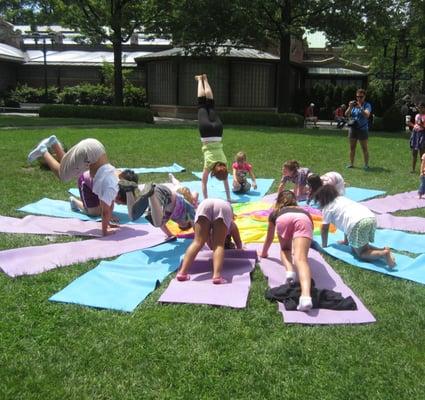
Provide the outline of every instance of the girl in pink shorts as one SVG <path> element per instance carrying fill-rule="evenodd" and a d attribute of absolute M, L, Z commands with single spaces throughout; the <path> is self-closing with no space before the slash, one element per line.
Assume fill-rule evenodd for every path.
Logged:
<path fill-rule="evenodd" d="M 196 212 L 194 229 L 195 233 L 194 240 L 187 250 L 183 260 L 181 268 L 176 277 L 178 281 L 185 281 L 191 279 L 187 272 L 200 251 L 206 242 L 213 251 L 213 284 L 219 284 L 226 283 L 225 279 L 221 277 L 221 272 L 224 260 L 224 247 L 226 236 L 231 235 L 238 249 L 242 249 L 242 244 L 238 228 L 233 220 L 233 211 L 229 203 L 220 199 L 205 199 L 199 205 Z"/>
<path fill-rule="evenodd" d="M 281 260 L 286 270 L 287 283 L 293 282 L 297 275 L 295 269 L 298 273 L 301 289 L 301 294 L 297 309 L 300 311 L 307 311 L 312 308 L 311 287 L 311 273 L 308 261 L 308 253 L 311 243 L 313 235 L 313 222 L 310 215 L 303 209 L 297 206 L 296 198 L 293 192 L 288 190 L 284 190 L 278 194 L 274 209 L 269 218 L 267 235 L 260 256 L 264 258 L 268 258 L 268 251 L 273 241 L 276 229 L 281 249 Z"/>

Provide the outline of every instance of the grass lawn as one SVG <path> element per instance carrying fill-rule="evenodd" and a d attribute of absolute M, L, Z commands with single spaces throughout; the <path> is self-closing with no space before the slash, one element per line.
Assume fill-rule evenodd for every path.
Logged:
<path fill-rule="evenodd" d="M 192 305 L 159 305 L 157 300 L 168 284 L 168 279 L 131 314 L 49 302 L 47 298 L 99 263 L 94 261 L 31 276 L 14 279 L 0 274 L 0 399 L 276 399 L 423 399 L 425 392 L 425 286 L 358 269 L 326 256 L 328 261 L 377 318 L 377 323 L 363 326 L 292 326 L 284 324 L 275 304 L 269 303 L 264 297 L 266 282 L 258 268 L 254 271 L 247 309 L 242 310 Z M 0 117 L 0 127 L 14 126 L 14 129 L 0 129 L 1 189 L 0 214 L 10 216 L 22 216 L 16 208 L 44 197 L 67 200 L 67 188 L 75 186 L 75 182 L 61 183 L 50 172 L 26 164 L 27 152 L 40 140 L 53 132 L 69 147 L 85 137 L 95 137 L 105 144 L 111 161 L 116 166 L 162 166 L 177 162 L 189 171 L 199 171 L 202 167 L 202 157 L 197 129 L 193 126 L 127 125 L 114 123 L 100 128 L 95 124 L 59 121 L 46 123 L 27 118 L 23 127 L 17 118 Z M 418 188 L 419 176 L 410 174 L 410 157 L 407 135 L 372 133 L 370 141 L 371 170 L 366 172 L 359 168 L 347 170 L 348 144 L 343 132 L 339 131 L 233 127 L 226 127 L 224 135 L 225 151 L 230 161 L 238 150 L 245 150 L 257 177 L 274 178 L 276 190 L 283 160 L 294 159 L 318 172 L 340 171 L 350 185 L 385 190 L 391 194 Z M 0 234 L 0 248 L 4 249 L 49 243 L 43 236 Z M 141 175 L 142 180 L 166 180 L 166 174 Z M 188 171 L 177 175 L 182 180 L 194 179 Z M 407 214 L 425 216 L 425 208 Z M 355 163 L 362 166 L 360 149 Z"/>

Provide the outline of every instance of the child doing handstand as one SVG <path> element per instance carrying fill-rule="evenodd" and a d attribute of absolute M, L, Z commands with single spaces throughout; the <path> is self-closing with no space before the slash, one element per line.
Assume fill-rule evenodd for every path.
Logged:
<path fill-rule="evenodd" d="M 376 228 L 376 217 L 367 207 L 343 196 L 339 196 L 337 189 L 333 186 L 329 185 L 325 185 L 318 189 L 313 198 L 319 205 L 323 213 L 323 222 L 321 230 L 322 246 L 327 248 L 328 242 L 329 223 L 332 223 L 340 230 L 344 232 L 344 240 L 339 243 L 350 245 L 355 255 L 360 259 L 366 261 L 372 261 L 383 258 L 389 267 L 393 268 L 396 263 L 389 247 L 379 248 L 374 247 L 369 243 L 374 241 L 374 236 Z"/>
<path fill-rule="evenodd" d="M 93 179 L 92 184 L 92 191 L 99 199 L 100 212 L 102 219 L 102 232 L 104 236 L 113 233 L 117 229 L 116 225 L 111 224 L 114 201 L 118 193 L 118 179 L 115 168 L 109 163 L 104 146 L 98 140 L 89 138 L 81 141 L 71 148 L 68 152 L 64 153 L 63 148 L 54 134 L 48 138 L 42 140 L 28 155 L 28 161 L 31 162 L 42 157 L 54 174 L 62 181 L 67 181 L 74 177 L 78 177 L 86 171 L 89 171 L 89 176 Z M 52 148 L 59 160 L 55 159 L 47 149 Z M 88 208 L 94 208 L 91 203 Z"/>
<path fill-rule="evenodd" d="M 185 281 L 190 279 L 188 273 L 189 269 L 202 247 L 207 243 L 213 251 L 213 284 L 220 284 L 227 282 L 221 275 L 224 259 L 225 240 L 227 235 L 231 235 L 238 249 L 242 249 L 242 244 L 238 228 L 233 220 L 233 211 L 229 203 L 220 199 L 205 199 L 200 204 L 196 212 L 194 229 L 195 235 L 193 242 L 188 248 L 182 262 L 182 265 L 176 277 L 178 281 Z"/>
<path fill-rule="evenodd" d="M 224 182 L 227 201 L 231 201 L 228 179 L 227 160 L 223 150 L 222 138 L 223 132 L 223 125 L 214 108 L 215 105 L 213 97 L 213 93 L 205 74 L 194 76 L 198 83 L 197 95 L 198 97 L 198 119 L 199 129 L 202 145 L 202 149 L 204 156 L 204 167 L 202 177 L 202 191 L 204 199 L 208 198 L 207 184 L 209 174 Z"/>
<path fill-rule="evenodd" d="M 246 161 L 246 154 L 241 151 L 236 154 L 235 161 L 232 165 L 233 173 L 233 186 L 232 190 L 236 193 L 248 193 L 251 187 L 251 183 L 247 181 L 247 174 L 251 177 L 252 182 L 252 186 L 254 190 L 257 188 L 256 179 L 254 174 L 252 170 L 252 165 Z"/>
<path fill-rule="evenodd" d="M 301 168 L 299 163 L 295 160 L 291 160 L 284 163 L 282 169 L 282 175 L 281 182 L 278 188 L 278 192 L 280 192 L 284 189 L 287 182 L 291 182 L 295 185 L 294 190 L 295 195 L 298 200 L 304 199 L 307 193 L 307 180 L 308 176 L 311 172 L 309 168 Z"/>
<path fill-rule="evenodd" d="M 288 190 L 284 190 L 279 193 L 273 210 L 269 217 L 267 235 L 260 256 L 264 258 L 268 258 L 268 251 L 273 241 L 276 229 L 281 249 L 280 253 L 282 263 L 286 270 L 286 274 L 287 282 L 294 281 L 298 273 L 301 289 L 301 294 L 297 309 L 300 311 L 307 311 L 312 308 L 311 287 L 311 271 L 308 262 L 308 253 L 313 236 L 313 222 L 311 217 L 308 212 L 297 206 L 297 202 L 294 193 Z"/>

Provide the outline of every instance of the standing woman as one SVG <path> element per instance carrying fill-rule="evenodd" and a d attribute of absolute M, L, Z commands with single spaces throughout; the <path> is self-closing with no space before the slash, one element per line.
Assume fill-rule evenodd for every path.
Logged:
<path fill-rule="evenodd" d="M 350 162 L 347 168 L 353 168 L 357 143 L 359 141 L 363 153 L 364 163 L 364 169 L 368 171 L 369 167 L 368 136 L 369 120 L 372 110 L 371 104 L 365 101 L 366 95 L 366 91 L 363 89 L 358 89 L 356 93 L 356 100 L 349 101 L 349 106 L 345 113 L 346 117 L 350 118 L 348 135 L 350 147 Z"/>

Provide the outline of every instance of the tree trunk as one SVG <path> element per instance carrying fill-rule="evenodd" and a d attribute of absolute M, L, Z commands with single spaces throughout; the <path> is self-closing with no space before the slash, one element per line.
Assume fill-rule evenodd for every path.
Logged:
<path fill-rule="evenodd" d="M 281 36 L 280 41 L 280 59 L 278 69 L 278 85 L 277 108 L 279 113 L 283 112 L 287 112 L 291 110 L 291 105 L 290 80 L 291 75 L 290 72 L 290 47 L 291 37 L 289 32 L 285 31 Z M 284 26 L 287 27 L 290 25 L 291 8 L 291 0 L 286 0 L 283 5 L 281 18 Z"/>
<path fill-rule="evenodd" d="M 121 37 L 114 37 L 113 45 L 114 61 L 114 106 L 123 106 L 123 89 L 122 66 L 122 46 Z"/>

